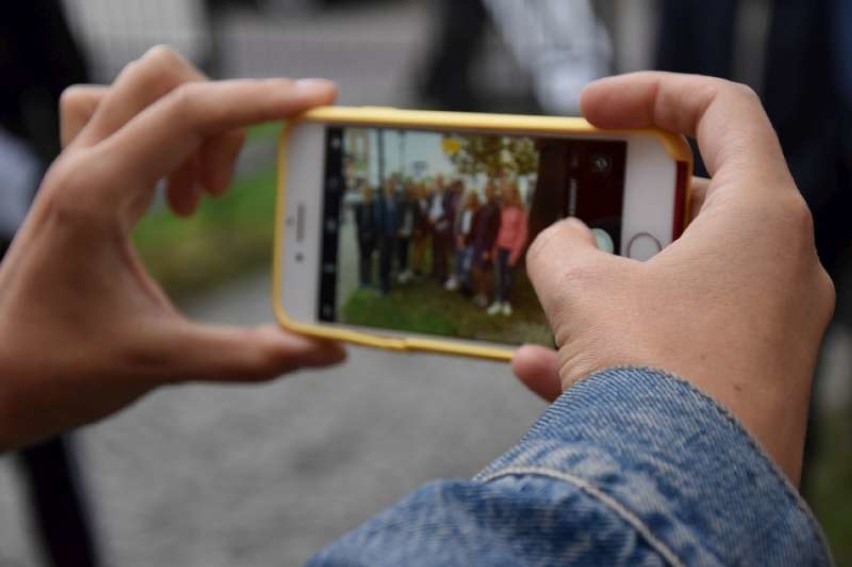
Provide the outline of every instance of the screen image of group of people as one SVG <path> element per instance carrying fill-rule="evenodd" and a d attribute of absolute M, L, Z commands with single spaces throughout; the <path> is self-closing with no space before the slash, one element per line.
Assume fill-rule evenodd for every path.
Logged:
<path fill-rule="evenodd" d="M 381 196 L 376 196 L 368 184 L 361 184 L 361 202 L 354 206 L 359 259 L 359 282 L 362 288 L 377 285 L 382 294 L 390 293 L 393 283 L 405 284 L 427 274 L 442 284 L 447 291 L 475 292 L 473 303 L 484 308 L 488 302 L 488 290 L 494 289 L 488 314 L 511 315 L 511 276 L 526 246 L 528 233 L 526 208 L 516 183 L 510 180 L 488 183 L 481 192 L 466 188 L 464 181 L 458 179 L 447 182 L 441 174 L 429 182 L 420 183 L 409 181 L 398 191 L 399 177 L 394 173 L 385 184 Z M 374 269 L 373 254 L 379 254 L 378 273 Z M 427 248 L 430 253 L 427 266 Z"/>
<path fill-rule="evenodd" d="M 327 164 L 328 179 L 325 195 L 326 224 L 336 222 L 337 229 L 324 245 L 323 266 L 335 266 L 322 272 L 320 319 L 353 325 L 512 344 L 553 342 L 546 321 L 525 271 L 525 253 L 535 234 L 560 217 L 582 214 L 585 200 L 592 222 L 618 243 L 623 189 L 624 147 L 618 142 L 593 142 L 597 147 L 571 140 L 372 129 L 329 128 Z M 596 199 L 582 199 L 583 191 L 600 193 Z M 608 183 L 615 189 L 608 195 L 599 189 Z M 546 159 L 560 166 L 542 169 Z"/>

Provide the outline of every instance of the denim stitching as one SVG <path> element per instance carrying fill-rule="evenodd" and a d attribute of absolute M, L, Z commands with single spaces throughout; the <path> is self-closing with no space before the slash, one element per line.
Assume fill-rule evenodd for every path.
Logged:
<path fill-rule="evenodd" d="M 722 417 L 740 433 L 744 435 L 749 446 L 761 456 L 768 465 L 775 479 L 781 486 L 788 500 L 792 500 L 798 510 L 804 514 L 807 522 L 813 533 L 822 544 L 822 559 L 829 564 L 834 565 L 833 557 L 825 555 L 825 551 L 830 549 L 825 535 L 813 514 L 796 489 L 773 459 L 768 455 L 763 447 L 729 410 L 699 388 L 684 378 L 662 369 L 644 366 L 634 366 L 626 365 L 612 367 L 603 371 L 596 372 L 588 376 L 583 380 L 613 371 L 636 371 L 652 373 L 674 380 L 684 385 L 694 392 L 703 400 L 709 403 L 715 412 Z"/>
<path fill-rule="evenodd" d="M 673 567 L 687 567 L 669 547 L 655 536 L 648 527 L 638 517 L 616 500 L 585 479 L 566 473 L 541 467 L 510 467 L 484 476 L 480 481 L 484 483 L 506 476 L 536 475 L 548 477 L 574 485 L 614 511 L 619 516 L 636 530 L 649 544 L 655 550 Z"/>

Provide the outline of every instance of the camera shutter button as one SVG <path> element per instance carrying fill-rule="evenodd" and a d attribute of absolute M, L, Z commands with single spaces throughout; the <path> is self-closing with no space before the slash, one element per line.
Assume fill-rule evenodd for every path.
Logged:
<path fill-rule="evenodd" d="M 599 228 L 592 228 L 591 231 L 595 239 L 598 249 L 608 253 L 614 253 L 615 249 L 615 245 L 611 236 L 605 231 Z"/>

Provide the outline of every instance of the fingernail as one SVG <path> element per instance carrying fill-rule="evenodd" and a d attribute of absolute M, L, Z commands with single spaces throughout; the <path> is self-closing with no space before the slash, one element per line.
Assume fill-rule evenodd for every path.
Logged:
<path fill-rule="evenodd" d="M 294 89 L 303 94 L 323 94 L 334 88 L 334 83 L 326 79 L 316 78 L 305 78 L 297 80 L 294 84 Z"/>
<path fill-rule="evenodd" d="M 172 52 L 174 51 L 167 45 L 163 44 L 156 44 L 148 49 L 142 56 L 141 58 L 145 58 L 156 54 L 161 52 L 165 53 Z"/>
<path fill-rule="evenodd" d="M 572 224 L 578 227 L 581 227 L 588 230 L 588 226 L 581 220 L 577 217 L 571 216 L 572 217 L 568 217 L 563 221 L 569 224 Z"/>

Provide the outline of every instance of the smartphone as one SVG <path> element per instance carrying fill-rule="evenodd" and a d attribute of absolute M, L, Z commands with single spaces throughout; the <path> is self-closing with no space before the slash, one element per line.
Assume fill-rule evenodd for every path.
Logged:
<path fill-rule="evenodd" d="M 647 260 L 677 238 L 686 226 L 693 154 L 683 137 L 657 130 L 599 131 L 583 119 L 416 111 L 381 108 L 326 107 L 313 110 L 287 124 L 280 139 L 280 164 L 273 273 L 273 306 L 282 326 L 301 333 L 389 349 L 426 351 L 508 360 L 517 346 L 528 342 L 553 346 L 551 331 L 525 270 L 525 251 L 540 231 L 561 218 L 576 216 L 590 226 L 601 249 L 639 260 Z"/>

